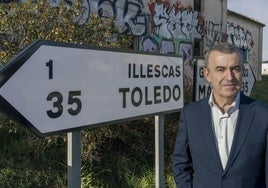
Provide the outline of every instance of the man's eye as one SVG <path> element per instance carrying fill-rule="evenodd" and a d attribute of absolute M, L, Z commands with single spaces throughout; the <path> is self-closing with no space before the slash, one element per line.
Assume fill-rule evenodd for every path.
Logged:
<path fill-rule="evenodd" d="M 226 69 L 222 68 L 217 68 L 216 71 L 221 72 L 222 72 Z"/>
<path fill-rule="evenodd" d="M 234 66 L 233 71 L 240 72 L 241 70 L 241 68 L 239 67 L 235 67 Z"/>

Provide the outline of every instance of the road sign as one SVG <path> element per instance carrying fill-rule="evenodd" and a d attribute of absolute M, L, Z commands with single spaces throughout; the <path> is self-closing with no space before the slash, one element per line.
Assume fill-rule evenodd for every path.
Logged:
<path fill-rule="evenodd" d="M 31 45 L 0 71 L 0 109 L 16 119 L 37 135 L 44 136 L 75 130 L 90 128 L 105 123 L 115 122 L 147 115 L 165 112 L 175 111 L 183 107 L 183 63 L 182 58 L 173 56 L 157 55 L 149 53 L 135 53 L 131 51 L 118 50 L 106 48 L 95 48 L 88 46 L 60 43 L 45 41 L 37 41 Z"/>
<path fill-rule="evenodd" d="M 209 83 L 206 80 L 203 74 L 203 68 L 205 64 L 204 59 L 196 59 L 195 70 L 195 99 L 196 101 L 206 97 L 207 95 L 208 97 L 211 92 L 212 88 L 211 88 Z"/>
<path fill-rule="evenodd" d="M 203 68 L 205 64 L 204 59 L 196 59 L 195 72 L 196 73 L 195 76 L 195 99 L 196 101 L 206 97 L 211 93 L 212 89 L 210 85 L 206 80 L 203 74 Z M 244 63 L 244 70 L 242 90 L 245 95 L 250 96 L 252 90 L 255 84 L 256 80 L 252 70 L 249 63 Z"/>
<path fill-rule="evenodd" d="M 243 82 L 242 89 L 245 95 L 250 96 L 253 88 L 256 82 L 256 79 L 253 72 L 251 67 L 249 63 L 244 63 L 244 66 L 245 70 L 244 68 Z"/>

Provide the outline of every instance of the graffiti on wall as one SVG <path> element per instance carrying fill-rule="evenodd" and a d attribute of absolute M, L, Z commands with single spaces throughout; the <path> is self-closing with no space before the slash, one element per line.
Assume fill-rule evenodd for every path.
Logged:
<path fill-rule="evenodd" d="M 195 38 L 199 38 L 201 39 L 204 34 L 204 25 L 203 18 L 198 11 L 193 11 L 191 7 L 185 8 L 178 3 L 172 6 L 165 2 L 161 3 L 150 2 L 149 5 L 150 16 L 152 17 L 151 21 L 152 26 L 153 34 L 163 37 L 167 39 L 178 38 L 189 41 Z"/>
<path fill-rule="evenodd" d="M 205 46 L 205 51 L 206 51 L 212 47 L 212 46 L 221 42 L 227 42 L 235 45 L 240 48 L 244 50 L 246 50 L 247 53 L 252 49 L 254 45 L 254 41 L 253 41 L 251 32 L 250 32 L 244 28 L 238 25 L 233 23 L 227 22 L 226 29 L 226 33 L 223 33 L 219 32 L 221 29 L 221 24 L 218 23 L 218 24 L 211 21 L 206 21 Z"/>
<path fill-rule="evenodd" d="M 221 24 L 219 23 L 215 23 L 211 21 L 206 21 L 206 30 L 205 39 L 206 37 L 205 44 L 205 51 L 206 51 L 212 47 L 214 45 L 222 42 L 226 42 L 227 40 L 227 35 L 224 33 L 218 32 L 221 31 Z"/>
<path fill-rule="evenodd" d="M 221 24 L 208 21 L 205 22 L 204 19 L 199 12 L 193 10 L 191 6 L 183 6 L 180 1 L 176 1 L 173 5 L 170 5 L 170 1 L 166 0 L 161 1 L 155 0 L 151 0 L 148 4 L 148 10 L 145 10 L 142 1 L 134 0 L 83 0 L 81 7 L 83 11 L 82 17 L 77 18 L 79 23 L 82 24 L 90 20 L 90 14 L 95 14 L 101 17 L 111 17 L 115 18 L 115 23 L 121 32 L 140 37 L 145 37 L 149 35 L 153 35 L 170 40 L 177 39 L 189 42 L 193 42 L 195 38 L 201 39 L 206 36 L 206 42 L 205 47 L 210 48 L 213 44 L 226 41 L 244 49 L 249 50 L 254 46 L 254 42 L 252 38 L 252 35 L 249 31 L 238 25 L 233 23 L 227 22 L 227 26 L 226 33 L 223 34 L 219 32 Z M 69 8 L 77 0 L 47 0 L 52 7 L 57 7 L 61 2 L 65 2 Z M 163 49 L 166 49 L 166 44 L 164 44 Z M 20 0 L 21 2 L 25 2 L 27 0 Z"/>
<path fill-rule="evenodd" d="M 148 3 L 149 13 L 149 17 L 148 34 L 142 38 L 140 44 L 141 50 L 148 51 L 163 53 L 171 53 L 180 55 L 181 52 L 179 46 L 181 42 L 193 42 L 194 38 L 203 39 L 205 32 L 205 24 L 204 19 L 199 12 L 193 10 L 191 6 L 184 7 L 178 0 L 175 4 L 171 5 L 169 1 L 156 1 L 152 0 Z"/>
<path fill-rule="evenodd" d="M 122 33 L 125 33 L 136 36 L 143 36 L 147 34 L 147 23 L 148 25 L 147 16 L 144 12 L 144 8 L 143 4 L 139 1 L 133 0 L 83 0 L 81 7 L 83 11 L 83 15 L 77 18 L 79 24 L 82 24 L 90 20 L 90 15 L 93 14 L 97 15 L 101 17 L 111 17 L 115 18 L 115 23 Z M 54 7 L 58 6 L 58 3 L 65 2 L 69 8 L 76 0 L 48 0 L 49 4 Z M 26 0 L 20 0 L 23 2 Z"/>
<path fill-rule="evenodd" d="M 233 23 L 227 22 L 227 24 L 226 33 L 228 37 L 227 42 L 231 43 L 235 45 L 240 48 L 248 50 L 248 51 L 253 48 L 254 44 L 254 42 L 252 38 L 252 34 L 249 31 L 242 27 L 238 25 Z"/>
<path fill-rule="evenodd" d="M 82 0 L 82 4 L 81 7 L 83 11 L 83 15 L 76 18 L 76 20 L 80 25 L 90 20 L 90 15 L 93 14 L 103 17 L 110 17 L 115 18 L 115 24 L 121 32 L 140 37 L 143 37 L 152 34 L 163 37 L 167 39 L 178 38 L 189 41 L 192 41 L 195 37 L 200 39 L 204 36 L 205 26 L 204 19 L 198 11 L 193 11 L 191 6 L 185 7 L 178 1 L 173 5 L 171 6 L 168 0 L 164 0 L 160 2 L 156 0 L 151 0 L 148 5 L 149 10 L 145 10 L 142 1 L 134 0 Z M 47 0 L 52 7 L 58 6 L 62 2 L 66 3 L 67 7 L 71 7 L 76 0 Z M 20 0 L 21 2 L 25 2 L 27 0 Z"/>
<path fill-rule="evenodd" d="M 258 71 L 259 69 L 259 61 L 257 56 L 253 49 L 254 45 L 254 42 L 252 34 L 250 31 L 244 28 L 237 24 L 229 22 L 227 22 L 226 33 L 227 37 L 227 42 L 235 45 L 241 49 L 242 49 L 244 57 L 244 61 L 245 59 L 250 65 L 254 74 L 255 75 L 259 75 Z"/>
<path fill-rule="evenodd" d="M 91 6 L 91 12 L 96 13 L 103 17 L 111 17 L 115 18 L 115 22 L 116 26 L 122 30 L 122 31 L 132 35 L 138 36 L 142 36 L 146 34 L 147 24 L 147 19 L 145 13 L 143 13 L 144 8 L 142 3 L 138 1 L 134 0 L 104 0 L 96 1 L 90 0 L 91 5 L 92 3 L 96 4 L 93 6 Z"/>
<path fill-rule="evenodd" d="M 151 52 L 159 53 L 159 45 L 157 41 L 155 41 L 153 37 L 149 36 L 148 36 L 144 38 L 141 45 L 142 46 L 142 50 L 144 51 Z"/>

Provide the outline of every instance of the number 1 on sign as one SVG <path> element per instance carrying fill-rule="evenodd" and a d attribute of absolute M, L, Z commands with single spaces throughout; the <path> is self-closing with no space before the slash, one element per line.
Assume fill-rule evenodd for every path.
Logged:
<path fill-rule="evenodd" d="M 48 66 L 49 79 L 53 79 L 53 60 L 49 60 L 46 64 L 47 68 Z"/>

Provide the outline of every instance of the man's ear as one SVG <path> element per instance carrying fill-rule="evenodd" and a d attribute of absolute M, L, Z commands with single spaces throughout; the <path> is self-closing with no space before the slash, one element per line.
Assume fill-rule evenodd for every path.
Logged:
<path fill-rule="evenodd" d="M 211 81 L 209 74 L 209 70 L 207 68 L 203 68 L 203 74 L 206 80 L 210 83 Z"/>

